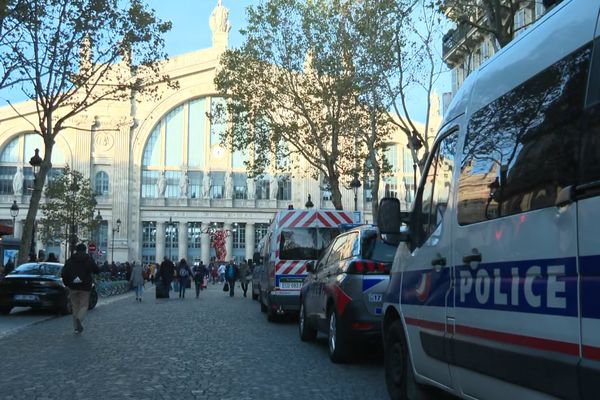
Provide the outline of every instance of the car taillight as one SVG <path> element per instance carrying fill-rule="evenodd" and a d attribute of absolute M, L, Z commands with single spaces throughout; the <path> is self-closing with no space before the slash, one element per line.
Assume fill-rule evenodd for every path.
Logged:
<path fill-rule="evenodd" d="M 386 274 L 390 272 L 391 265 L 382 262 L 378 262 L 365 260 L 357 260 L 350 263 L 346 272 L 349 274 Z"/>

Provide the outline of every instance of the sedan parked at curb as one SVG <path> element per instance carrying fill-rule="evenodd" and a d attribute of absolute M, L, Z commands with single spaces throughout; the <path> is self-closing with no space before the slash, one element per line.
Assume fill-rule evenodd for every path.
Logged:
<path fill-rule="evenodd" d="M 30 263 L 22 264 L 0 281 L 0 314 L 9 314 L 13 307 L 27 307 L 49 309 L 53 309 L 65 314 L 71 313 L 71 306 L 68 295 L 68 289 L 64 285 L 61 276 L 63 264 L 57 263 L 42 262 L 40 263 Z M 99 300 L 94 283 L 90 296 L 89 309 L 93 309 Z"/>
<path fill-rule="evenodd" d="M 389 283 L 389 274 L 396 250 L 395 246 L 384 243 L 380 238 L 376 226 L 364 225 L 339 235 L 324 252 L 316 264 L 309 264 L 307 268 L 309 273 L 304 282 L 301 293 L 301 305 L 299 319 L 299 330 L 301 341 L 315 340 L 318 330 L 328 335 L 329 356 L 335 363 L 348 361 L 356 344 L 373 339 L 377 342 L 381 342 L 382 297 Z"/>

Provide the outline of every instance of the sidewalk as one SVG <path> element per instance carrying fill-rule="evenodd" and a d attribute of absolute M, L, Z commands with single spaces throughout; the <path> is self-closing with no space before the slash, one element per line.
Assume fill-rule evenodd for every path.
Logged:
<path fill-rule="evenodd" d="M 36 310 L 26 307 L 17 307 L 12 310 L 10 314 L 0 316 L 0 338 L 2 338 L 17 333 L 22 330 L 33 325 L 55 318 L 63 317 L 51 310 Z M 135 292 L 131 291 L 125 294 L 107 297 L 100 297 L 95 308 L 102 307 L 124 299 L 132 298 Z M 145 293 L 151 293 L 154 298 L 154 287 L 147 284 Z"/>

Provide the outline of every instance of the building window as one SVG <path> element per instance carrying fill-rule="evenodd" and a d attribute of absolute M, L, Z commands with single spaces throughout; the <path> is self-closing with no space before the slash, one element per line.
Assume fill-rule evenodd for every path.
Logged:
<path fill-rule="evenodd" d="M 18 147 L 18 138 L 8 143 L 3 150 L 0 156 L 0 162 L 8 162 L 13 163 L 19 162 Z"/>
<path fill-rule="evenodd" d="M 244 223 L 236 223 L 234 226 L 234 232 L 232 232 L 233 240 L 233 248 L 236 249 L 241 249 L 245 248 L 246 242 L 245 236 L 246 224 Z"/>
<path fill-rule="evenodd" d="M 174 221 L 171 223 L 166 222 L 165 238 L 167 250 L 167 255 L 172 259 L 177 257 L 178 253 L 177 254 L 178 248 L 178 240 L 179 236 L 178 231 L 178 222 Z"/>
<path fill-rule="evenodd" d="M 183 164 L 184 132 L 183 106 L 179 106 L 166 115 L 165 128 L 165 166 L 178 167 Z"/>
<path fill-rule="evenodd" d="M 323 176 L 322 181 L 320 188 L 321 190 L 321 197 L 323 201 L 331 201 L 332 199 L 332 194 L 330 185 L 327 177 Z"/>
<path fill-rule="evenodd" d="M 143 221 L 142 224 L 142 248 L 156 248 L 156 222 L 152 221 Z"/>
<path fill-rule="evenodd" d="M 270 181 L 267 179 L 261 179 L 256 181 L 256 199 L 259 200 L 267 200 L 269 199 L 270 189 Z"/>
<path fill-rule="evenodd" d="M 364 198 L 365 202 L 372 202 L 373 197 L 372 192 L 374 181 L 372 178 L 369 178 L 364 184 L 363 188 L 364 192 Z"/>
<path fill-rule="evenodd" d="M 233 194 L 235 199 L 247 199 L 247 189 L 246 184 L 247 180 L 246 179 L 247 175 L 244 173 L 233 173 L 232 176 L 233 178 L 234 192 Z"/>
<path fill-rule="evenodd" d="M 255 247 L 254 251 L 256 251 L 257 247 L 260 242 L 266 235 L 268 231 L 269 225 L 268 223 L 256 223 L 255 226 Z"/>
<path fill-rule="evenodd" d="M 188 141 L 188 166 L 191 168 L 204 168 L 205 159 L 205 137 L 206 109 L 206 105 L 207 103 L 205 99 L 197 99 L 199 100 L 194 100 L 189 103 L 188 130 L 189 134 Z"/>
<path fill-rule="evenodd" d="M 385 191 L 385 197 L 389 197 L 398 198 L 398 186 L 396 177 L 386 177 L 385 179 L 384 177 Z"/>
<path fill-rule="evenodd" d="M 201 222 L 189 222 L 188 225 L 188 248 L 201 248 L 201 240 L 202 226 Z"/>
<path fill-rule="evenodd" d="M 13 195 L 13 180 L 16 173 L 17 168 L 15 167 L 4 166 L 0 166 L 0 194 L 5 195 Z"/>
<path fill-rule="evenodd" d="M 147 171 L 142 171 L 142 198 L 156 198 L 158 195 L 157 183 L 159 174 L 159 171 L 149 171 L 145 170 Z"/>
<path fill-rule="evenodd" d="M 109 178 L 107 173 L 103 171 L 100 171 L 96 173 L 94 183 L 95 181 L 95 191 L 96 195 L 101 196 L 108 196 L 109 192 Z"/>
<path fill-rule="evenodd" d="M 277 196 L 278 200 L 288 201 L 292 199 L 292 183 L 290 178 L 286 176 L 287 177 L 281 177 L 278 181 L 278 194 Z"/>
<path fill-rule="evenodd" d="M 179 185 L 181 178 L 181 171 L 166 171 L 165 174 L 166 182 L 166 186 L 165 197 L 170 198 L 176 198 L 180 197 L 180 189 Z"/>
<path fill-rule="evenodd" d="M 224 188 L 225 172 L 221 171 L 211 171 L 210 174 L 212 183 L 211 190 L 211 198 L 216 199 L 222 199 L 224 196 Z"/>
<path fill-rule="evenodd" d="M 535 18 L 536 20 L 540 18 L 544 15 L 545 11 L 545 6 L 544 8 L 543 0 L 536 0 L 535 7 Z"/>
<path fill-rule="evenodd" d="M 189 183 L 189 192 L 191 198 L 202 198 L 202 188 L 203 172 L 197 171 L 191 171 L 188 173 Z"/>

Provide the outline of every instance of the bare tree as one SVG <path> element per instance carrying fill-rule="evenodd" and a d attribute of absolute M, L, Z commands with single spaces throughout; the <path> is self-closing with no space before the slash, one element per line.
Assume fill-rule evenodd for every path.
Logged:
<path fill-rule="evenodd" d="M 139 0 L 23 0 L 28 17 L 14 29 L 16 34 L 25 45 L 14 47 L 12 56 L 19 66 L 18 73 L 22 76 L 21 89 L 26 96 L 35 102 L 37 113 L 36 133 L 42 137 L 44 142 L 43 161 L 36 177 L 22 236 L 18 262 L 25 262 L 30 246 L 33 227 L 47 175 L 51 168 L 52 152 L 56 137 L 67 125 L 69 120 L 93 106 L 106 100 L 119 101 L 130 101 L 134 94 L 156 95 L 157 83 L 169 80 L 160 74 L 160 61 L 167 59 L 164 51 L 163 34 L 171 29 L 171 24 L 160 20 Z"/>

